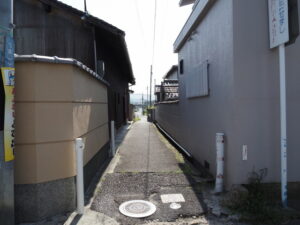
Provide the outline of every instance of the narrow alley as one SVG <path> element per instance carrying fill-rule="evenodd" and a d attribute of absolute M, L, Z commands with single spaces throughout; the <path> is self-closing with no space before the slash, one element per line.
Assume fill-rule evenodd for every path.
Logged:
<path fill-rule="evenodd" d="M 0 0 L 0 68 L 2 85 L 0 98 L 0 225 L 300 225 L 300 153 L 299 149 L 300 77 L 300 0 L 253 0 L 249 1 L 185 0 L 146 1 L 128 0 Z"/>
<path fill-rule="evenodd" d="M 24 223 L 20 225 L 136 225 L 247 225 L 254 223 L 240 222 L 240 215 L 235 212 L 229 210 L 224 206 L 222 201 L 226 199 L 226 195 L 214 195 L 214 183 L 211 177 L 200 167 L 195 168 L 194 164 L 191 163 L 167 140 L 153 123 L 147 122 L 146 117 L 141 115 L 141 120 L 125 126 L 118 130 L 116 138 L 117 151 L 104 172 L 100 170 L 85 193 L 85 206 L 84 213 L 81 215 L 75 211 L 70 213 L 58 215 L 35 223 Z M 149 216 L 140 216 L 140 218 L 136 218 L 124 215 L 120 212 L 119 208 L 122 203 L 134 200 L 148 201 L 156 207 L 156 211 Z M 138 216 L 148 210 L 146 206 L 137 205 L 127 207 L 128 211 L 133 211 Z M 285 224 L 291 225 L 295 225 L 299 224 L 299 220 L 295 220 Z"/>
<path fill-rule="evenodd" d="M 133 123 L 120 146 L 119 144 L 118 152 L 102 177 L 95 191 L 94 196 L 86 207 L 84 216 L 80 216 L 73 213 L 69 218 L 65 224 L 71 225 L 74 224 L 82 225 L 101 224 L 120 224 L 124 225 L 143 224 L 209 224 L 213 225 L 230 224 L 234 224 L 231 222 L 227 223 L 228 218 L 218 218 L 208 213 L 204 201 L 202 191 L 203 185 L 210 179 L 204 178 L 204 174 L 197 170 L 189 163 L 185 159 L 162 135 L 158 130 L 155 125 L 146 121 L 146 117 L 142 117 L 140 121 Z M 156 207 L 156 211 L 153 215 L 143 218 L 133 218 L 122 215 L 119 211 L 119 207 L 122 203 L 131 200 L 144 200 L 152 202 Z M 183 199 L 164 200 L 164 204 L 160 196 L 168 194 L 178 194 L 183 196 Z M 178 203 L 182 207 L 178 209 L 171 209 L 170 205 L 173 201 Z"/>

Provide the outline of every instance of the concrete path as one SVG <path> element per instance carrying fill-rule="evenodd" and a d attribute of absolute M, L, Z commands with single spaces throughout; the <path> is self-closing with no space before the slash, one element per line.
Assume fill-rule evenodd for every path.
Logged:
<path fill-rule="evenodd" d="M 120 161 L 117 166 L 115 170 L 116 173 L 134 172 L 144 172 L 148 173 L 153 172 L 173 172 L 181 170 L 175 157 L 175 154 L 167 148 L 160 138 L 157 130 L 152 123 L 147 123 L 145 117 L 142 117 L 142 120 L 134 124 L 131 130 L 126 137 L 123 142 L 119 149 Z"/>
<path fill-rule="evenodd" d="M 85 211 L 84 215 L 78 215 L 75 211 L 69 215 L 60 215 L 31 225 L 132 225 L 202 225 L 247 225 L 238 221 L 237 217 L 225 211 L 219 204 L 221 196 L 211 194 L 212 187 L 208 188 L 207 179 L 201 177 L 201 173 L 188 163 L 180 153 L 161 135 L 153 124 L 146 121 L 146 117 L 135 123 L 131 126 L 123 127 L 117 134 L 116 139 L 118 148 L 117 153 L 99 182 L 95 178 L 95 184 L 96 188 L 92 198 L 87 193 Z M 119 211 L 119 207 L 123 202 L 136 199 L 151 201 L 157 208 L 156 212 L 151 216 L 141 219 L 137 219 L 124 216 Z M 180 202 L 182 208 L 174 210 L 170 208 L 170 203 L 163 203 L 160 196 L 166 194 L 181 194 L 184 198 L 184 202 Z M 300 221 L 293 221 L 287 225 L 293 225 L 300 224 Z"/>
<path fill-rule="evenodd" d="M 142 120 L 133 124 L 133 126 L 120 146 L 118 152 L 118 160 L 112 173 L 106 174 L 105 178 L 92 204 L 91 209 L 114 218 L 118 223 L 126 225 L 140 224 L 146 221 L 174 221 L 180 217 L 199 216 L 206 212 L 199 189 L 198 183 L 193 178 L 193 171 L 188 169 L 183 157 L 170 145 L 168 146 L 166 141 L 161 135 L 153 124 L 148 122 L 143 117 Z M 137 199 L 150 201 L 156 205 L 157 209 L 155 214 L 145 219 L 136 219 L 127 217 L 121 214 L 118 209 L 120 204 L 127 201 Z M 170 209 L 170 203 L 162 203 L 160 195 L 165 194 L 175 194 L 178 193 L 182 194 L 186 201 L 182 203 L 182 208 L 176 210 Z"/>
<path fill-rule="evenodd" d="M 106 172 L 99 183 L 90 204 L 86 206 L 85 213 L 82 217 L 73 212 L 64 225 L 95 225 L 93 224 L 122 225 L 186 225 L 243 225 L 245 224 L 231 221 L 224 217 L 215 216 L 207 210 L 203 198 L 204 188 L 207 179 L 200 177 L 201 173 L 188 163 L 180 153 L 163 137 L 152 123 L 148 123 L 145 117 L 140 121 L 134 123 L 124 139 L 120 144 L 117 153 Z M 123 202 L 136 199 L 149 201 L 153 203 L 157 209 L 155 213 L 148 217 L 140 219 L 126 217 L 119 212 L 119 207 Z M 163 203 L 160 196 L 166 194 L 181 194 L 184 198 L 184 202 L 180 202 L 182 208 L 174 210 L 170 208 L 170 203 Z"/>

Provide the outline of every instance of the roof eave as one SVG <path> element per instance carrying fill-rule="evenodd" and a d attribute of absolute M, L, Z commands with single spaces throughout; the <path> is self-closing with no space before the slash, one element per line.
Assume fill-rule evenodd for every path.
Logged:
<path fill-rule="evenodd" d="M 93 16 L 92 15 L 75 8 L 60 1 L 56 0 L 38 0 L 41 2 L 58 8 L 62 8 L 68 10 L 77 15 L 81 17 L 81 18 L 85 17 L 86 20 L 91 23 L 97 26 L 99 26 L 113 33 L 125 36 L 125 32 L 122 30 L 110 24 L 105 21 Z"/>
<path fill-rule="evenodd" d="M 125 56 L 128 66 L 129 70 L 129 74 L 127 74 L 129 78 L 129 83 L 133 85 L 135 85 L 135 78 L 133 73 L 132 66 L 128 50 L 127 45 L 125 39 L 125 35 L 121 37 L 120 36 L 121 40 L 124 53 L 125 51 Z"/>
<path fill-rule="evenodd" d="M 206 15 L 210 8 L 216 0 L 201 0 L 197 2 L 197 3 L 194 7 L 193 11 L 192 12 L 182 29 L 178 36 L 173 45 L 173 51 L 177 54 L 193 31 Z"/>
<path fill-rule="evenodd" d="M 180 0 L 179 5 L 180 7 L 185 6 L 191 4 L 192 4 L 196 1 L 194 0 Z"/>
<path fill-rule="evenodd" d="M 178 69 L 178 66 L 177 65 L 173 65 L 169 70 L 163 77 L 163 79 L 166 79 L 170 74 Z"/>
<path fill-rule="evenodd" d="M 44 4 L 48 4 L 55 7 L 64 9 L 69 11 L 77 15 L 82 19 L 98 28 L 101 28 L 119 37 L 121 41 L 123 49 L 128 66 L 129 74 L 126 75 L 129 77 L 129 83 L 134 84 L 135 84 L 135 79 L 133 74 L 132 67 L 125 38 L 125 32 L 122 30 L 104 21 L 85 12 L 84 12 L 57 0 L 38 0 Z"/>

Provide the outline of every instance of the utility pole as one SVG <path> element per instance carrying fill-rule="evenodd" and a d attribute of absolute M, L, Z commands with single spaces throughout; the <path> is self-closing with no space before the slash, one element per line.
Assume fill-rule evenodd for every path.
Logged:
<path fill-rule="evenodd" d="M 86 0 L 84 0 L 84 9 L 85 13 L 87 13 L 87 9 Z"/>
<path fill-rule="evenodd" d="M 7 97 L 13 98 L 14 80 L 14 52 L 13 29 L 13 0 L 1 0 L 0 3 L 0 65 L 1 69 L 0 108 L 0 221 L 1 225 L 11 225 L 15 224 L 14 217 L 14 172 L 13 135 L 14 130 L 13 117 L 13 102 Z"/>
<path fill-rule="evenodd" d="M 152 65 L 151 64 L 150 71 L 150 108 L 152 105 L 152 77 L 153 73 L 152 69 Z"/>
<path fill-rule="evenodd" d="M 147 91 L 146 100 L 147 108 L 149 105 L 149 100 L 148 89 L 148 85 L 147 87 Z"/>
<path fill-rule="evenodd" d="M 156 79 L 154 79 L 154 83 L 153 88 L 154 92 L 153 90 L 154 94 L 154 98 L 155 96 L 154 100 L 154 104 L 155 104 L 157 100 L 156 95 Z"/>

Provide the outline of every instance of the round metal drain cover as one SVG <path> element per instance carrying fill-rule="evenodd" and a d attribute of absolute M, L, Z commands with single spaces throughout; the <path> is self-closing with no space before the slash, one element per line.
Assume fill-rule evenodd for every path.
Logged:
<path fill-rule="evenodd" d="M 156 210 L 156 206 L 152 203 L 147 201 L 141 200 L 131 200 L 133 201 L 128 201 L 121 204 L 119 208 L 120 212 L 124 215 L 130 217 L 137 218 L 141 218 L 149 216 L 153 214 Z"/>

